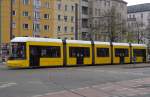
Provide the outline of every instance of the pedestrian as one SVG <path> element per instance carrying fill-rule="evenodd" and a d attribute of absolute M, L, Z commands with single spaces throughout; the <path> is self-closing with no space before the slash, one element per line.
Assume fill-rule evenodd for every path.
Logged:
<path fill-rule="evenodd" d="M 136 56 L 133 56 L 133 64 L 137 63 L 136 62 Z"/>

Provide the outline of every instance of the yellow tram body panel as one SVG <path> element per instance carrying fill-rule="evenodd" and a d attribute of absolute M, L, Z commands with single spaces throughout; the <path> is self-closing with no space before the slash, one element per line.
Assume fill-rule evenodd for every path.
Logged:
<path fill-rule="evenodd" d="M 79 44 L 67 44 L 67 65 L 70 66 L 76 66 L 77 64 L 77 58 L 73 57 L 75 58 L 70 57 L 69 54 L 69 47 L 86 47 L 90 48 L 90 57 L 88 58 L 84 58 L 84 63 L 83 61 L 84 65 L 88 65 L 92 64 L 92 52 L 91 45 L 86 45 L 88 44 L 83 45 Z"/>
<path fill-rule="evenodd" d="M 109 42 L 97 42 L 89 41 L 71 40 L 67 40 L 63 41 L 60 39 L 41 38 L 29 37 L 17 37 L 12 40 L 11 41 L 11 52 L 10 57 L 7 62 L 7 66 L 11 68 L 18 68 L 39 67 L 60 66 L 65 66 L 63 65 L 70 66 L 90 65 L 99 64 L 112 64 L 110 63 L 115 64 L 130 63 L 131 59 L 135 56 L 136 56 L 136 60 L 132 61 L 133 62 L 141 63 L 146 61 L 147 50 L 147 46 L 143 44 L 133 44 L 129 45 L 129 43 L 112 43 L 112 45 L 111 46 Z M 140 53 L 138 54 L 134 53 L 136 52 Z M 36 55 L 36 51 L 37 53 L 39 55 Z M 32 60 L 33 58 L 34 62 Z M 103 52 L 105 53 L 100 53 Z"/>
<path fill-rule="evenodd" d="M 113 64 L 120 64 L 120 57 L 118 56 L 116 56 L 115 51 L 115 49 L 127 49 L 128 51 L 128 56 L 125 56 L 124 59 L 124 63 L 130 63 L 130 46 L 127 44 L 122 43 L 125 45 L 113 45 Z"/>
<path fill-rule="evenodd" d="M 134 56 L 134 49 L 141 50 L 145 50 L 146 52 L 146 56 L 147 54 L 147 49 L 146 45 L 140 44 L 133 44 L 132 47 L 132 59 Z M 136 56 L 135 62 L 138 63 L 142 63 L 143 61 L 144 56 Z M 131 61 L 134 62 L 134 60 Z"/>
<path fill-rule="evenodd" d="M 8 60 L 7 62 L 7 66 L 11 68 L 26 68 L 30 66 L 27 64 L 29 64 L 27 60 Z"/>
<path fill-rule="evenodd" d="M 77 58 L 75 57 L 70 57 L 69 53 L 69 49 L 70 47 L 74 47 L 77 48 L 75 47 L 80 48 L 85 48 L 83 47 L 91 49 L 90 50 L 90 56 L 88 57 L 84 57 L 83 62 L 84 63 L 80 65 L 91 65 L 92 63 L 92 48 L 91 44 L 87 44 L 75 43 L 70 43 L 72 42 L 68 43 L 67 42 L 66 47 L 67 51 L 66 49 L 67 57 L 67 66 L 76 66 L 77 64 Z M 71 41 L 71 40 L 70 39 L 70 41 Z"/>
<path fill-rule="evenodd" d="M 41 67 L 50 66 L 63 66 L 63 59 L 53 58 L 40 58 L 40 65 Z"/>
<path fill-rule="evenodd" d="M 110 43 L 105 43 L 107 44 L 103 43 L 105 44 L 101 43 L 97 43 L 99 42 L 95 43 L 94 52 L 95 50 L 94 54 L 95 52 L 95 64 L 111 64 L 111 48 Z M 109 56 L 105 57 L 98 57 L 97 54 L 98 50 L 97 52 L 97 48 L 108 48 L 109 50 Z"/>
<path fill-rule="evenodd" d="M 63 43 L 49 42 L 28 42 L 28 47 L 31 46 L 60 46 L 61 50 L 60 53 L 61 51 L 61 57 L 59 58 L 40 58 L 40 67 L 54 66 L 63 66 Z M 29 61 L 29 57 L 28 55 L 28 59 Z M 28 53 L 29 55 L 29 52 Z"/>

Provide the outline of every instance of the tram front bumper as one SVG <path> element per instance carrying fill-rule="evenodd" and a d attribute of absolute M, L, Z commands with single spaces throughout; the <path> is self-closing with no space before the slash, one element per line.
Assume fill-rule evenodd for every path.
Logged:
<path fill-rule="evenodd" d="M 7 62 L 7 66 L 11 68 L 27 68 L 28 66 L 27 67 L 27 62 L 23 60 L 8 60 Z"/>

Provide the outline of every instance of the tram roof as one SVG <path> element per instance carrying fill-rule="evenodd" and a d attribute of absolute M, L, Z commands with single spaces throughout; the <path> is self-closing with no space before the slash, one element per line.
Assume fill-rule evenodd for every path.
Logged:
<path fill-rule="evenodd" d="M 147 47 L 147 45 L 145 44 L 130 44 L 133 46 L 138 46 Z"/>
<path fill-rule="evenodd" d="M 62 43 L 62 40 L 61 39 L 57 39 L 47 38 L 41 38 L 37 37 L 39 38 L 35 37 L 16 37 L 10 41 L 13 42 L 30 42 L 28 41 L 37 42 L 58 42 Z"/>
<path fill-rule="evenodd" d="M 127 43 L 113 43 L 114 46 L 129 46 L 131 44 Z"/>
<path fill-rule="evenodd" d="M 91 41 L 87 41 L 77 40 L 66 40 L 67 43 L 78 44 L 76 43 L 81 44 L 91 44 Z"/>
<path fill-rule="evenodd" d="M 99 44 L 106 45 L 110 45 L 110 42 L 103 42 L 95 41 L 94 44 Z"/>

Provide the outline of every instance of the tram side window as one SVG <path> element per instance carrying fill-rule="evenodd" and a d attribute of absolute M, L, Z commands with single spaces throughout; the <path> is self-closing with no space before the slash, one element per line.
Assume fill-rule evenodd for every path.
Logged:
<path fill-rule="evenodd" d="M 24 43 L 12 43 L 12 44 L 11 48 L 12 46 L 11 53 L 10 59 L 25 59 L 26 57 L 26 44 Z"/>
<path fill-rule="evenodd" d="M 146 54 L 146 50 L 142 49 L 134 49 L 133 52 L 134 56 L 141 57 L 142 57 Z"/>
<path fill-rule="evenodd" d="M 109 48 L 97 48 L 97 57 L 109 57 Z"/>
<path fill-rule="evenodd" d="M 47 57 L 50 58 L 48 57 L 52 58 L 56 58 L 61 57 L 60 48 L 59 46 L 50 46 L 48 47 L 41 47 L 41 57 Z"/>
<path fill-rule="evenodd" d="M 76 57 L 77 55 L 77 49 L 72 47 L 70 47 L 69 50 L 69 56 L 72 57 Z"/>
<path fill-rule="evenodd" d="M 129 50 L 127 49 L 115 49 L 115 55 L 116 57 L 123 56 L 128 57 L 129 55 Z"/>
<path fill-rule="evenodd" d="M 90 57 L 90 48 L 83 48 L 84 56 L 85 57 Z"/>
<path fill-rule="evenodd" d="M 90 57 L 90 48 L 83 47 L 79 48 L 81 47 L 70 47 L 69 50 L 69 56 L 72 57 L 77 57 L 78 53 L 79 55 L 83 55 L 85 57 Z"/>

